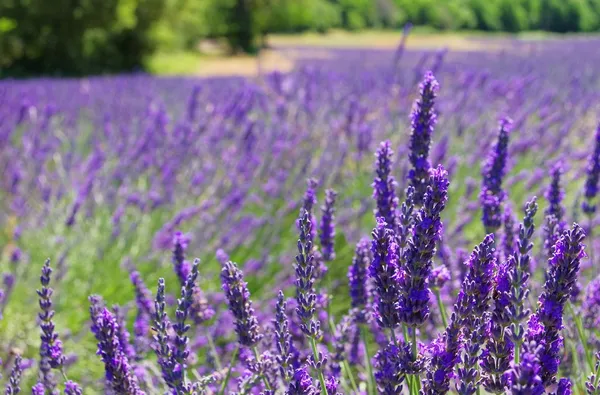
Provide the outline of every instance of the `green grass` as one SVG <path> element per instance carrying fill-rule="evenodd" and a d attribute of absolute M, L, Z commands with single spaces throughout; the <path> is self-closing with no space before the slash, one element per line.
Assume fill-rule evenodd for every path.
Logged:
<path fill-rule="evenodd" d="M 188 51 L 169 52 L 163 51 L 159 51 L 148 58 L 145 65 L 148 71 L 157 75 L 196 75 L 200 69 L 203 56 L 199 53 Z"/>

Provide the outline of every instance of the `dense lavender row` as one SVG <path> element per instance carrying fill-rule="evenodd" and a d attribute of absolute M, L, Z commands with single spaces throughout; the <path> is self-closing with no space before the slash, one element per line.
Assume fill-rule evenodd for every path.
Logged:
<path fill-rule="evenodd" d="M 561 42 L 506 42 L 502 52 L 337 52 L 329 59 L 315 59 L 290 74 L 273 73 L 256 79 L 157 79 L 146 76 L 0 82 L 0 214 L 3 282 L 0 286 L 0 369 L 8 394 L 18 393 L 213 394 L 393 394 L 492 393 L 537 394 L 600 393 L 600 279 L 595 258 L 596 203 L 600 176 L 600 131 L 597 107 L 600 84 L 598 41 L 581 39 Z M 189 261 L 195 253 L 204 259 Z"/>

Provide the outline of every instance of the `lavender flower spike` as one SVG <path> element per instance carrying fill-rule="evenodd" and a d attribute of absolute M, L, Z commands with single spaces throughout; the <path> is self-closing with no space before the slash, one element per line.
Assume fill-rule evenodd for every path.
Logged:
<path fill-rule="evenodd" d="M 484 166 L 483 173 L 483 184 L 479 199 L 483 209 L 483 215 L 482 220 L 486 233 L 493 233 L 497 231 L 501 225 L 501 206 L 506 197 L 506 193 L 502 189 L 501 185 L 506 171 L 506 165 L 508 154 L 508 147 L 509 135 L 512 125 L 512 121 L 507 118 L 500 119 L 500 129 L 497 141 Z"/>
<path fill-rule="evenodd" d="M 308 212 L 309 218 L 312 224 L 316 225 L 316 221 L 313 210 L 314 206 L 317 202 L 316 194 L 316 190 L 318 186 L 318 183 L 316 179 L 311 178 L 307 180 L 307 188 L 304 195 L 302 205 L 302 209 Z M 312 244 L 314 242 L 316 230 L 316 226 L 313 226 L 310 231 L 308 235 Z M 300 226 L 299 222 L 298 224 L 299 228 Z"/>
<path fill-rule="evenodd" d="M 390 395 L 402 394 L 402 384 L 404 380 L 404 376 L 400 371 L 399 367 L 400 363 L 399 359 L 400 351 L 397 346 L 391 343 L 379 351 L 375 356 L 375 378 L 377 385 L 379 394 Z"/>
<path fill-rule="evenodd" d="M 376 153 L 376 176 L 373 185 L 373 196 L 376 202 L 376 208 L 374 212 L 376 218 L 382 217 L 389 228 L 395 230 L 397 225 L 396 211 L 398 206 L 398 199 L 396 195 L 396 191 L 397 184 L 394 178 L 391 174 L 391 165 L 393 153 L 390 141 L 386 141 L 381 143 L 379 148 Z"/>
<path fill-rule="evenodd" d="M 107 308 L 102 308 L 97 315 L 92 317 L 93 322 L 92 327 L 92 331 L 95 335 L 98 342 L 98 349 L 97 353 L 101 358 L 105 366 L 106 379 L 116 394 L 137 395 L 145 394 L 139 388 L 135 377 L 129 366 L 129 362 L 123 351 L 118 338 L 118 325 L 112 313 Z"/>
<path fill-rule="evenodd" d="M 176 319 L 173 328 L 175 335 L 173 342 L 174 346 L 171 357 L 172 361 L 171 365 L 173 368 L 171 376 L 173 380 L 170 380 L 173 388 L 179 394 L 192 394 L 192 388 L 190 384 L 186 382 L 185 377 L 186 364 L 189 353 L 189 348 L 188 346 L 189 340 L 186 334 L 190 327 L 185 321 L 189 315 L 193 301 L 193 292 L 198 274 L 199 259 L 196 259 L 192 266 L 191 272 L 188 276 L 184 285 L 181 289 L 181 297 L 177 300 Z"/>
<path fill-rule="evenodd" d="M 173 239 L 173 247 L 172 260 L 175 272 L 180 282 L 181 286 L 184 286 L 191 269 L 189 262 L 185 260 L 185 253 L 190 241 L 190 237 L 180 232 L 176 232 Z"/>
<path fill-rule="evenodd" d="M 285 313 L 286 313 L 286 303 L 283 292 L 279 291 L 277 298 L 276 311 L 275 318 L 273 322 L 275 337 L 275 348 L 277 352 L 275 359 L 278 365 L 281 376 L 284 382 L 289 382 L 294 373 L 293 366 L 295 350 L 289 330 L 289 323 Z"/>
<path fill-rule="evenodd" d="M 440 215 L 446 206 L 449 182 L 447 171 L 440 165 L 435 169 L 431 169 L 429 179 L 430 184 L 427 188 L 422 206 L 417 215 L 411 238 L 408 243 L 402 259 L 403 267 L 400 268 L 403 272 L 399 279 L 399 294 L 398 307 L 401 321 L 410 327 L 417 327 L 422 325 L 429 315 L 429 304 L 430 292 L 427 281 L 431 274 L 433 259 L 435 252 L 435 247 L 440 238 L 442 227 Z"/>
<path fill-rule="evenodd" d="M 461 394 L 474 394 L 478 386 L 480 378 L 479 369 L 480 351 L 488 335 L 486 332 L 489 306 L 494 285 L 493 278 L 496 263 L 494 247 L 494 234 L 488 234 L 480 245 L 475 248 L 468 262 L 469 270 L 462 289 L 459 295 L 459 301 L 462 293 L 464 298 L 459 305 L 459 310 L 463 319 L 465 343 L 465 350 L 461 366 L 458 371 L 457 391 Z"/>
<path fill-rule="evenodd" d="M 311 377 L 305 364 L 294 372 L 293 378 L 289 385 L 286 395 L 317 395 L 319 392 L 314 385 Z"/>
<path fill-rule="evenodd" d="M 384 218 L 380 217 L 377 220 L 377 225 L 372 234 L 372 239 L 371 249 L 373 256 L 371 264 L 369 268 L 369 274 L 373 281 L 377 297 L 374 306 L 374 313 L 376 321 L 381 328 L 389 328 L 393 330 L 399 325 L 400 319 L 397 308 L 397 303 L 399 296 L 398 275 L 398 246 L 395 242 L 394 232 L 388 228 Z"/>
<path fill-rule="evenodd" d="M 170 344 L 168 331 L 171 324 L 165 311 L 165 283 L 163 278 L 159 278 L 153 317 L 154 324 L 153 329 L 155 333 L 154 338 L 155 343 L 154 348 L 162 374 L 163 378 L 168 386 L 172 389 L 176 389 L 178 383 L 181 383 L 183 373 L 181 369 L 176 369 L 176 364 L 173 357 L 174 351 L 172 345 Z"/>
<path fill-rule="evenodd" d="M 244 282 L 242 271 L 238 268 L 236 263 L 229 261 L 223 267 L 221 271 L 221 276 L 222 288 L 228 301 L 230 310 L 236 320 L 235 324 L 240 344 L 244 346 L 251 347 L 255 346 L 262 337 L 259 331 L 259 326 L 252 304 L 246 282 Z"/>
<path fill-rule="evenodd" d="M 449 391 L 452 375 L 459 358 L 463 326 L 467 326 L 466 335 L 468 340 L 473 335 L 481 336 L 482 322 L 477 319 L 486 313 L 490 300 L 493 283 L 492 279 L 495 262 L 494 238 L 493 234 L 489 234 L 484 239 L 472 252 L 467 263 L 468 273 L 464 279 L 454 307 L 454 311 L 449 324 L 441 338 L 437 339 L 432 346 L 432 358 L 425 382 L 425 394 L 444 394 Z M 468 373 L 477 377 L 477 372 L 475 365 L 479 357 L 474 342 L 470 342 L 470 347 L 467 355 L 461 379 Z M 470 380 L 464 388 L 470 388 Z M 477 331 L 472 333 L 468 331 Z"/>
<path fill-rule="evenodd" d="M 20 390 L 20 386 L 22 371 L 22 359 L 21 355 L 16 355 L 14 363 L 11 373 L 10 377 L 5 390 L 5 395 L 15 395 L 19 393 L 21 389 Z"/>
<path fill-rule="evenodd" d="M 328 189 L 326 192 L 325 204 L 321 209 L 323 213 L 320 226 L 320 239 L 324 261 L 330 261 L 335 259 L 334 241 L 335 237 L 335 223 L 334 225 L 335 217 L 335 205 L 337 194 L 334 190 Z"/>
<path fill-rule="evenodd" d="M 133 271 L 130 275 L 130 279 L 134 287 L 135 295 L 135 299 L 137 307 L 137 312 L 133 327 L 134 333 L 134 347 L 136 355 L 140 356 L 148 352 L 150 348 L 149 340 L 150 326 L 150 322 L 151 318 L 154 313 L 154 304 L 151 293 L 144 283 L 138 271 Z"/>
<path fill-rule="evenodd" d="M 584 190 L 584 195 L 585 199 L 582 204 L 583 212 L 590 217 L 596 210 L 596 204 L 594 201 L 598 193 L 598 185 L 600 178 L 600 124 L 596 131 L 594 139 L 595 143 L 594 150 L 589 159 L 587 170 L 587 177 Z"/>
<path fill-rule="evenodd" d="M 437 119 L 434 108 L 435 99 L 439 90 L 439 85 L 432 72 L 427 72 L 420 86 L 420 96 L 415 102 L 411 114 L 411 128 L 410 151 L 409 158 L 413 168 L 409 172 L 408 177 L 411 185 L 415 188 L 414 201 L 417 206 L 422 204 L 426 194 L 431 165 L 429 161 L 429 153 L 431 145 L 432 136 Z"/>
<path fill-rule="evenodd" d="M 45 386 L 41 383 L 36 383 L 32 388 L 32 395 L 45 395 L 46 391 L 45 390 Z"/>
<path fill-rule="evenodd" d="M 351 306 L 356 312 L 355 317 L 358 323 L 366 323 L 367 319 L 367 313 L 366 308 L 368 300 L 367 279 L 367 270 L 370 264 L 371 258 L 370 247 L 370 243 L 368 239 L 364 238 L 357 243 L 352 263 L 348 270 L 349 290 L 351 302 Z"/>
<path fill-rule="evenodd" d="M 548 258 L 551 258 L 553 253 L 552 248 L 564 230 L 565 224 L 563 219 L 565 210 L 562 204 L 562 201 L 564 197 L 564 191 L 561 186 L 560 179 L 563 172 L 562 166 L 559 163 L 552 167 L 551 174 L 552 180 L 550 185 L 545 194 L 545 196 L 549 204 L 548 208 L 545 210 L 544 243 Z"/>
<path fill-rule="evenodd" d="M 64 395 L 80 395 L 84 394 L 82 389 L 77 383 L 70 380 L 66 382 L 65 383 Z"/>
<path fill-rule="evenodd" d="M 585 235 L 583 229 L 575 223 L 572 228 L 564 233 L 554 247 L 554 254 L 550 261 L 543 292 L 539 298 L 537 311 L 530 321 L 527 335 L 528 341 L 535 341 L 543 347 L 539 355 L 541 368 L 540 375 L 545 386 L 554 383 L 560 360 L 560 349 L 562 341 L 560 333 L 562 326 L 563 309 L 571 294 L 572 289 L 576 282 L 581 259 L 585 257 L 583 241 Z"/>
<path fill-rule="evenodd" d="M 42 287 L 37 293 L 39 297 L 39 305 L 42 311 L 38 314 L 40 321 L 41 334 L 40 357 L 40 379 L 46 390 L 50 392 L 54 391 L 56 384 L 53 375 L 50 370 L 60 368 L 64 362 L 64 358 L 62 350 L 62 343 L 58 337 L 53 321 L 54 313 L 52 309 L 52 299 L 53 289 L 49 287 L 52 270 L 50 266 L 50 261 L 48 258 L 43 265 L 40 279 Z"/>
<path fill-rule="evenodd" d="M 510 390 L 510 394 L 521 395 L 540 395 L 544 393 L 544 387 L 540 373 L 540 363 L 538 357 L 542 347 L 533 342 L 526 342 L 523 346 L 523 352 L 520 364 L 514 366 L 510 373 L 510 381 L 511 385 Z"/>
<path fill-rule="evenodd" d="M 303 333 L 310 337 L 315 338 L 320 337 L 320 322 L 315 318 L 316 308 L 316 295 L 314 290 L 315 274 L 316 268 L 313 253 L 313 246 L 310 236 L 312 229 L 312 222 L 310 221 L 309 212 L 303 209 L 301 212 L 298 222 L 300 231 L 297 245 L 298 253 L 295 266 L 296 280 L 295 279 L 297 308 L 296 311 L 301 322 L 300 326 Z"/>

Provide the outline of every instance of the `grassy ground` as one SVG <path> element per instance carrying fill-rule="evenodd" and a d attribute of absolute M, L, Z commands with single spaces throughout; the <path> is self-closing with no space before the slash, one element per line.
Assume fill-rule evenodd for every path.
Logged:
<path fill-rule="evenodd" d="M 152 73 L 163 75 L 227 76 L 231 75 L 254 76 L 261 71 L 289 71 L 294 67 L 295 61 L 302 57 L 329 56 L 328 50 L 339 48 L 359 48 L 394 49 L 399 43 L 401 32 L 395 31 L 364 31 L 358 32 L 332 31 L 326 34 L 320 34 L 311 32 L 291 35 L 273 34 L 268 37 L 268 43 L 271 49 L 263 51 L 258 57 L 246 55 L 227 56 L 222 50 L 210 45 L 197 53 L 189 52 L 159 52 L 149 59 L 147 66 Z M 506 39 L 515 38 L 522 40 L 538 40 L 562 36 L 541 32 L 528 32 L 517 35 L 476 32 L 438 32 L 425 29 L 417 29 L 410 34 L 406 44 L 408 49 L 423 49 L 434 50 L 444 48 L 454 51 L 489 50 L 498 50 L 503 48 Z M 303 51 L 294 51 L 289 48 L 303 48 Z M 307 47 L 313 51 L 306 51 Z"/>

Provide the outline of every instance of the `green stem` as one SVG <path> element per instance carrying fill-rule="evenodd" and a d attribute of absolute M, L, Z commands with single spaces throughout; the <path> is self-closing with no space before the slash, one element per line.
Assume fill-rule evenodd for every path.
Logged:
<path fill-rule="evenodd" d="M 575 322 L 580 342 L 584 350 L 585 357 L 590 370 L 593 371 L 595 368 L 591 355 L 588 348 L 587 339 L 585 335 L 581 319 L 578 315 L 576 315 L 574 311 L 570 302 L 567 302 L 567 308 L 569 312 L 573 318 Z"/>
<path fill-rule="evenodd" d="M 367 384 L 368 388 L 368 394 L 375 394 L 375 387 L 374 385 L 375 381 L 368 345 L 366 334 L 366 327 L 362 324 L 360 328 L 361 335 L 365 349 L 365 362 L 368 372 Z"/>
<path fill-rule="evenodd" d="M 353 374 L 349 365 L 347 361 L 345 359 L 342 363 L 342 367 L 345 372 L 345 374 L 348 378 L 350 382 L 353 392 L 358 395 L 360 392 L 353 376 Z"/>
<path fill-rule="evenodd" d="M 439 289 L 434 289 L 434 293 L 436 296 L 438 307 L 440 311 L 441 319 L 442 319 L 443 327 L 446 328 L 448 324 L 447 321 L 447 315 L 445 306 L 442 301 L 441 296 Z"/>
<path fill-rule="evenodd" d="M 235 349 L 232 355 L 232 356 L 225 378 L 222 383 L 219 392 L 220 395 L 223 395 L 224 393 L 231 375 L 232 368 L 235 363 L 236 362 L 239 349 L 239 344 Z"/>
<path fill-rule="evenodd" d="M 358 395 L 359 391 L 355 381 L 351 370 L 349 365 L 348 364 L 347 360 L 343 359 L 345 360 L 342 363 L 342 368 L 350 381 L 352 388 Z M 329 325 L 331 329 L 331 333 L 335 333 L 335 325 L 332 317 L 329 313 Z"/>
<path fill-rule="evenodd" d="M 272 389 L 268 381 L 267 377 L 263 374 L 261 377 L 264 383 L 265 387 L 268 391 L 272 391 Z M 261 361 L 260 355 L 256 346 L 255 346 L 252 348 L 256 359 L 259 364 Z"/>
<path fill-rule="evenodd" d="M 516 342 L 514 345 L 514 361 L 515 365 L 518 365 L 520 362 L 520 343 Z"/>
<path fill-rule="evenodd" d="M 65 382 L 69 381 L 65 371 L 64 368 L 64 366 L 61 366 L 59 370 Z"/>
<path fill-rule="evenodd" d="M 600 361 L 598 361 L 597 364 L 597 368 L 595 374 L 594 387 L 597 388 L 600 381 Z"/>
<path fill-rule="evenodd" d="M 222 367 L 220 359 L 216 350 L 216 348 L 213 340 L 208 328 L 206 328 L 206 336 L 209 347 L 209 352 L 213 355 L 217 369 L 218 371 L 222 370 Z"/>
<path fill-rule="evenodd" d="M 412 349 L 413 361 L 416 361 L 418 356 L 417 340 L 416 335 L 416 328 L 413 328 L 412 335 L 412 345 L 411 343 Z M 413 377 L 413 383 L 416 388 L 415 389 L 415 394 L 419 394 L 421 387 L 419 376 L 420 375 L 416 374 Z"/>
<path fill-rule="evenodd" d="M 321 393 L 325 395 L 327 395 L 327 391 L 326 388 L 324 375 L 321 369 L 317 369 L 318 377 L 319 375 L 319 380 L 321 387 Z M 319 358 L 316 341 L 314 337 L 311 336 L 310 338 L 309 336 L 311 347 L 315 361 L 315 362 L 320 359 Z"/>

